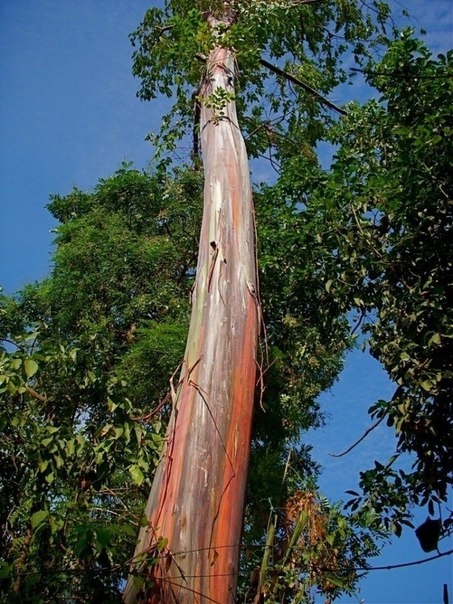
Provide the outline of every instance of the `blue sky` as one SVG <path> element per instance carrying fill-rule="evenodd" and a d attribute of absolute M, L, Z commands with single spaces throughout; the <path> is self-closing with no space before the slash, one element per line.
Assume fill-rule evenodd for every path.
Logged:
<path fill-rule="evenodd" d="M 74 185 L 84 190 L 92 188 L 99 178 L 108 176 L 125 160 L 134 162 L 137 167 L 145 169 L 152 157 L 152 149 L 145 139 L 146 134 L 158 127 L 162 108 L 161 103 L 143 103 L 136 99 L 137 83 L 131 75 L 131 48 L 128 37 L 153 2 L 141 0 L 0 0 L 0 283 L 10 294 L 31 281 L 44 277 L 49 271 L 53 223 L 45 208 L 51 193 L 67 194 Z M 334 460 L 327 453 L 342 451 L 362 433 L 370 423 L 365 410 L 377 399 L 391 395 L 394 390 L 377 364 L 369 355 L 356 351 L 348 357 L 344 373 L 334 389 L 323 396 L 323 405 L 332 418 L 328 426 L 313 436 L 317 456 L 326 467 L 320 485 L 327 496 L 341 498 L 345 489 L 355 488 L 359 470 L 369 467 L 373 460 L 392 453 L 393 434 L 383 426 L 371 434 L 361 446 L 344 458 Z M 340 600 L 346 603 L 364 600 L 366 604 L 436 604 L 442 600 L 442 583 L 448 583 L 453 598 L 452 559 L 444 558 L 434 563 L 402 570 L 372 572 L 363 583 L 359 598 Z M 427 42 L 436 53 L 453 47 L 453 0 L 402 0 L 393 2 L 398 20 L 404 7 L 412 14 L 411 25 L 428 30 Z M 385 548 L 383 555 L 374 561 L 376 565 L 387 565 L 424 558 L 413 533 L 409 533 Z M 340 91 L 333 100 L 340 104 L 345 98 Z M 345 93 L 350 98 L 355 89 L 351 87 Z M 443 544 L 441 549 L 451 549 L 451 544 Z"/>

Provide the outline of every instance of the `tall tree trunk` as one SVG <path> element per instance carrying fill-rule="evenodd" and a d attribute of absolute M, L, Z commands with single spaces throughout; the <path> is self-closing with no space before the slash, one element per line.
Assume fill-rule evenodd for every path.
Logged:
<path fill-rule="evenodd" d="M 201 88 L 200 134 L 205 177 L 204 206 L 196 280 L 193 293 L 191 321 L 181 377 L 176 393 L 165 446 L 146 507 L 147 526 L 141 530 L 135 556 L 140 575 L 150 581 L 143 601 L 149 603 L 233 603 L 235 599 L 241 531 L 256 377 L 256 352 L 259 324 L 259 304 L 257 296 L 253 206 L 249 171 L 245 145 L 238 126 L 235 102 L 230 100 L 234 89 L 235 62 L 232 52 L 219 43 L 207 59 L 206 75 Z M 137 601 L 139 589 L 130 576 L 125 593 L 125 603 L 130 604 Z M 219 109 L 212 106 L 213 92 L 219 98 L 219 90 L 228 93 L 225 106 Z"/>

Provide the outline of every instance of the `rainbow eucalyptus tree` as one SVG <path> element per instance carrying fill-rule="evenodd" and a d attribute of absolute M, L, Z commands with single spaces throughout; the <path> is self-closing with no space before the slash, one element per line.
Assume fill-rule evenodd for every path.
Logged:
<path fill-rule="evenodd" d="M 252 193 L 245 144 L 239 129 L 233 94 L 235 73 L 235 60 L 232 50 L 222 45 L 222 30 L 230 24 L 229 18 L 208 15 L 208 23 L 219 40 L 206 59 L 206 72 L 199 91 L 200 115 L 200 134 L 205 176 L 204 207 L 196 279 L 192 294 L 192 315 L 181 374 L 173 393 L 173 409 L 162 459 L 157 471 L 146 509 L 147 526 L 141 531 L 136 553 L 158 553 L 156 562 L 150 569 L 153 582 L 148 602 L 187 602 L 208 594 L 211 601 L 233 601 L 236 588 L 238 558 L 257 367 L 257 345 L 260 316 L 258 292 Z M 127 602 L 135 598 L 134 581 L 126 592 Z"/>
<path fill-rule="evenodd" d="M 138 48 L 134 56 L 134 73 L 142 79 L 140 98 L 151 99 L 162 93 L 176 99 L 173 109 L 164 119 L 160 135 L 154 139 L 159 151 L 172 151 L 178 139 L 193 132 L 193 162 L 197 169 L 199 140 L 205 181 L 204 206 L 195 283 L 192 294 L 192 314 L 186 349 L 179 376 L 172 383 L 173 406 L 160 463 L 153 481 L 125 593 L 125 602 L 145 601 L 151 603 L 215 602 L 225 604 L 235 601 L 244 500 L 256 384 L 259 377 L 257 347 L 261 316 L 256 260 L 253 204 L 247 154 L 257 157 L 265 153 L 273 164 L 287 162 L 295 152 L 311 152 L 335 106 L 322 97 L 345 78 L 336 59 L 349 47 L 358 55 L 364 51 L 364 41 L 375 28 L 373 23 L 387 18 L 385 3 L 370 1 L 371 14 L 357 0 L 318 2 L 314 0 L 211 2 L 168 1 L 164 9 L 150 9 L 132 38 Z M 241 133 L 246 133 L 248 150 Z"/>

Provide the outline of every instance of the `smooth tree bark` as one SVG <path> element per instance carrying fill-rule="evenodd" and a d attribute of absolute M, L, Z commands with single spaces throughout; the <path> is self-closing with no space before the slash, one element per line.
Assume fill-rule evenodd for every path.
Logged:
<path fill-rule="evenodd" d="M 173 406 L 164 448 L 145 510 L 147 522 L 140 532 L 129 579 L 125 591 L 125 602 L 176 603 L 212 602 L 227 604 L 235 601 L 240 543 L 257 370 L 256 354 L 260 317 L 257 277 L 253 202 L 246 149 L 238 124 L 234 96 L 235 59 L 231 50 L 222 46 L 219 32 L 218 43 L 207 58 L 205 76 L 200 88 L 200 136 L 205 179 L 204 204 L 196 279 L 193 291 L 191 321 L 180 380 L 174 389 Z M 229 19 L 218 20 L 210 16 L 209 23 L 215 29 L 229 25 Z"/>

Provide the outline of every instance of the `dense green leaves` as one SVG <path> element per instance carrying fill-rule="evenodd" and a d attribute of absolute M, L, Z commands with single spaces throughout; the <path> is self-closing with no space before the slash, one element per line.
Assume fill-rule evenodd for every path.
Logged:
<path fill-rule="evenodd" d="M 88 366 L 62 344 L 55 346 L 41 334 L 35 334 L 36 352 L 2 354 L 0 395 L 2 400 L 1 427 L 2 460 L 0 474 L 0 489 L 3 535 L 1 557 L 9 570 L 3 576 L 2 593 L 13 599 L 41 602 L 68 597 L 77 597 L 85 593 L 84 581 L 90 573 L 101 574 L 99 556 L 114 557 L 117 564 L 123 565 L 127 558 L 128 543 L 132 543 L 130 528 L 134 536 L 143 493 L 127 480 L 127 473 L 133 467 L 142 467 L 146 473 L 156 464 L 160 442 L 158 427 L 142 425 L 132 419 L 132 406 L 111 378 L 104 387 L 97 386 L 98 397 L 92 399 L 95 362 Z M 105 593 L 114 594 L 124 570 L 120 567 L 113 572 L 109 569 L 104 582 L 99 579 Z M 97 537 L 88 554 L 85 536 L 81 535 L 81 527 L 86 531 L 111 531 L 111 540 L 102 543 Z M 78 374 L 72 390 L 65 378 L 68 373 Z M 27 365 L 33 368 L 32 380 L 26 372 Z M 91 415 L 104 418 L 97 424 Z M 60 393 L 65 384 L 68 388 L 63 397 Z"/>
<path fill-rule="evenodd" d="M 1 352 L 0 387 L 2 406 L 0 425 L 2 457 L 0 482 L 3 536 L 1 558 L 4 563 L 2 593 L 39 602 L 82 597 L 88 601 L 119 601 L 119 585 L 133 547 L 143 503 L 159 455 L 163 431 L 161 417 L 149 413 L 163 401 L 162 412 L 167 411 L 172 401 L 165 399 L 169 380 L 180 363 L 187 326 L 189 295 L 194 270 L 196 242 L 193 227 L 198 226 L 200 211 L 200 175 L 190 171 L 172 179 L 148 176 L 125 165 L 110 178 L 100 181 L 93 194 L 75 190 L 66 197 L 53 196 L 49 208 L 60 221 L 57 231 L 53 272 L 44 282 L 28 286 L 16 299 L 1 298 L 1 336 L 6 343 Z"/>
<path fill-rule="evenodd" d="M 370 43 L 386 41 L 377 33 L 389 15 L 386 3 L 372 2 L 368 13 L 359 2 L 264 2 L 196 3 L 179 0 L 149 10 L 131 40 L 135 43 L 134 72 L 141 80 L 140 97 L 148 100 L 159 94 L 175 97 L 174 109 L 163 120 L 159 151 L 170 152 L 179 138 L 191 131 L 196 92 L 215 33 L 207 27 L 205 11 L 231 11 L 231 25 L 220 32 L 224 44 L 235 49 L 240 75 L 236 88 L 241 120 L 251 156 L 268 154 L 279 175 L 275 184 L 260 187 L 256 197 L 264 334 L 262 342 L 244 541 L 255 553 L 244 550 L 243 569 L 261 567 L 252 598 L 266 596 L 268 601 L 305 601 L 311 588 L 332 595 L 354 588 L 354 567 L 375 552 L 368 527 L 381 531 L 380 514 L 399 532 L 408 519 L 407 505 L 442 501 L 451 482 L 452 293 L 451 234 L 452 181 L 450 176 L 452 105 L 451 53 L 433 60 L 426 48 L 406 33 L 390 47 L 382 63 L 369 62 L 366 73 L 382 99 L 349 107 L 349 115 L 336 126 L 306 89 L 297 89 L 266 71 L 259 59 L 265 56 L 326 95 L 347 76 L 338 61 L 347 50 L 359 61 L 371 56 Z M 58 221 L 53 271 L 46 281 L 28 286 L 15 298 L 0 297 L 0 395 L 3 403 L 0 418 L 0 504 L 3 538 L 0 550 L 0 587 L 12 601 L 117 601 L 141 517 L 142 505 L 160 450 L 164 425 L 170 406 L 169 381 L 177 379 L 187 328 L 201 212 L 202 178 L 195 168 L 151 175 L 123 166 L 89 193 L 75 189 L 66 196 L 53 195 L 48 208 Z M 393 399 L 374 403 L 370 414 L 394 427 L 397 437 L 397 456 L 361 475 L 364 498 L 354 494 L 352 524 L 315 494 L 316 471 L 308 447 L 298 443 L 301 431 L 323 421 L 316 401 L 320 392 L 330 387 L 341 367 L 341 354 L 350 344 L 348 317 L 368 336 L 369 347 L 397 384 Z M 328 134 L 338 149 L 330 170 L 321 169 L 314 146 Z M 416 454 L 412 470 L 396 467 L 399 453 Z M 209 99 L 221 109 L 225 99 Z"/>
<path fill-rule="evenodd" d="M 221 32 L 223 45 L 234 49 L 238 70 L 235 92 L 241 126 L 250 156 L 289 154 L 288 145 L 293 152 L 309 143 L 314 144 L 321 138 L 330 118 L 319 103 L 306 89 L 292 85 L 284 78 L 274 76 L 260 61 L 261 57 L 270 60 L 318 91 L 326 94 L 348 77 L 341 64 L 341 56 L 349 51 L 359 62 L 371 53 L 373 47 L 385 41 L 384 27 L 389 15 L 388 4 L 374 0 L 366 4 L 353 0 L 337 2 L 302 2 L 241 0 L 227 3 L 171 1 L 163 9 L 153 8 L 148 10 L 143 21 L 130 38 L 135 46 L 133 72 L 140 80 L 139 97 L 148 101 L 162 94 L 173 99 L 173 107 L 163 120 L 160 134 L 150 136 L 160 153 L 172 152 L 180 138 L 193 132 L 195 100 L 205 69 L 205 60 L 215 41 L 216 32 L 209 29 L 206 19 L 209 14 L 222 16 L 230 22 Z"/>
<path fill-rule="evenodd" d="M 406 510 L 410 503 L 423 505 L 445 499 L 451 481 L 451 433 L 453 417 L 451 402 L 452 374 L 452 322 L 453 270 L 451 257 L 452 201 L 453 186 L 450 165 L 453 151 L 451 133 L 453 91 L 451 66 L 452 52 L 434 59 L 423 44 L 405 32 L 390 47 L 382 62 L 368 66 L 369 80 L 380 90 L 381 100 L 371 100 L 362 107 L 350 105 L 348 116 L 333 131 L 332 141 L 339 146 L 329 172 L 317 171 L 308 178 L 301 159 L 287 162 L 279 188 L 307 200 L 307 220 L 318 243 L 320 271 L 329 297 L 334 304 L 340 304 L 367 336 L 371 352 L 383 365 L 395 384 L 395 394 L 391 400 L 378 402 L 369 409 L 373 418 L 384 418 L 396 430 L 398 454 L 408 452 L 416 455 L 411 471 L 394 469 L 395 459 L 362 474 L 362 484 L 369 504 L 389 519 L 398 532 L 407 520 Z"/>

